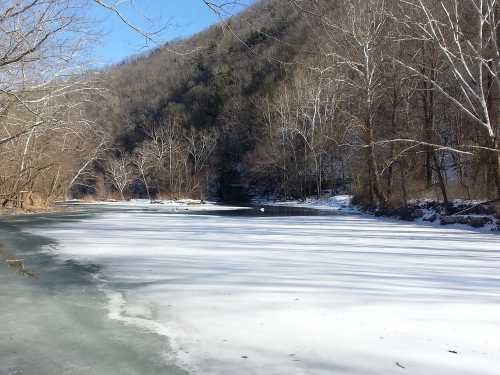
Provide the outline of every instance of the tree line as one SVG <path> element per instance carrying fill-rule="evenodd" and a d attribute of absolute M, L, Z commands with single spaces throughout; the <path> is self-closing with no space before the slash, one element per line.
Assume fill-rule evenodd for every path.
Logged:
<path fill-rule="evenodd" d="M 123 192 L 131 183 L 132 176 L 146 183 L 152 174 L 164 169 L 171 173 L 183 169 L 184 179 L 175 178 L 176 190 L 191 189 L 202 182 L 194 177 L 186 163 L 177 158 L 181 148 L 193 158 L 196 175 L 203 173 L 214 135 L 210 132 L 195 134 L 178 130 L 170 131 L 151 129 L 150 139 L 127 159 L 121 160 L 122 151 L 113 144 L 113 136 L 96 115 L 96 107 L 113 94 L 109 90 L 108 79 L 90 56 L 92 48 L 102 40 L 101 24 L 95 12 L 101 9 L 119 18 L 130 31 L 138 34 L 148 41 L 153 41 L 157 35 L 156 31 L 136 26 L 123 12 L 131 4 L 101 0 L 0 0 L 0 208 L 11 207 L 49 206 L 57 200 L 69 198 L 77 191 L 88 189 L 95 191 L 101 180 L 105 181 L 107 191 L 116 190 L 123 196 Z M 162 154 L 166 141 L 170 149 L 166 156 Z M 173 190 L 173 177 L 168 177 Z M 165 169 L 164 163 L 169 163 L 169 168 Z"/>
<path fill-rule="evenodd" d="M 300 116 L 300 123 L 308 122 L 311 136 L 315 129 L 322 129 L 321 124 L 333 100 L 336 111 L 336 119 L 332 135 L 327 137 L 339 148 L 352 148 L 356 150 L 349 163 L 358 196 L 372 205 L 384 207 L 396 200 L 397 204 L 405 204 L 409 199 L 428 195 L 433 187 L 438 197 L 448 203 L 450 197 L 475 198 L 500 198 L 499 112 L 500 108 L 499 53 L 498 49 L 500 5 L 496 0 L 438 1 L 423 1 L 350 0 L 343 2 L 333 18 L 326 16 L 328 10 L 319 8 L 301 10 L 312 18 L 319 19 L 324 27 L 324 39 L 321 43 L 323 62 L 306 68 L 312 70 L 311 87 L 323 81 L 325 99 L 321 99 L 319 88 L 315 100 L 307 99 L 301 103 L 310 103 L 309 112 L 319 105 L 318 117 L 314 122 L 309 114 Z M 318 154 L 307 141 L 307 149 L 313 159 Z"/>
<path fill-rule="evenodd" d="M 144 127 L 156 119 L 169 118 L 171 111 L 165 108 L 174 104 L 186 115 L 188 127 L 217 129 L 219 137 L 214 150 L 214 162 L 206 169 L 211 181 L 223 190 L 225 186 L 247 186 L 253 194 L 286 197 L 303 197 L 343 191 L 353 192 L 361 202 L 380 207 L 405 205 L 412 198 L 431 198 L 448 202 L 454 198 L 480 199 L 497 198 L 500 194 L 498 37 L 499 3 L 495 0 L 438 1 L 416 0 L 411 1 L 387 0 L 286 1 L 262 1 L 243 14 L 226 21 L 225 31 L 215 27 L 188 42 L 208 46 L 195 56 L 171 58 L 161 50 L 117 68 L 117 91 L 127 98 L 122 111 L 131 115 L 130 125 L 117 131 L 127 147 L 133 148 Z"/>

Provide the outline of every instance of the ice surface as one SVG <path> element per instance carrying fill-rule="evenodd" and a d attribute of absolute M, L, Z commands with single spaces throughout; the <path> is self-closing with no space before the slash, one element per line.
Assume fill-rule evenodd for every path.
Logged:
<path fill-rule="evenodd" d="M 498 235 L 404 223 L 351 215 L 296 217 L 278 217 L 172 214 L 161 211 L 139 211 L 115 210 L 77 221 L 46 221 L 28 230 L 56 239 L 58 244 L 44 247 L 60 258 L 101 265 L 110 299 L 110 317 L 169 336 L 178 363 L 194 373 L 219 375 L 274 374 L 498 374 L 500 362 L 500 243 Z"/>
<path fill-rule="evenodd" d="M 74 201 L 60 202 L 63 204 L 68 204 L 86 206 L 95 206 L 110 207 L 128 209 L 166 210 L 167 211 L 190 211 L 194 212 L 207 211 L 218 211 L 249 209 L 247 208 L 249 207 L 229 205 L 221 205 L 214 202 L 203 202 L 199 200 L 188 199 L 172 200 L 160 200 L 151 202 L 144 199 L 133 199 L 129 201 L 108 201 L 86 202 Z"/>
<path fill-rule="evenodd" d="M 6 267 L 0 259 L 0 375 L 181 375 L 187 372 L 173 365 L 168 356 L 171 351 L 168 340 L 164 337 L 146 332 L 139 327 L 108 319 L 108 298 L 96 288 L 95 276 L 99 266 L 81 264 L 71 260 L 63 261 L 49 252 L 41 252 L 39 248 L 55 246 L 55 242 L 43 237 L 20 233 L 15 227 L 0 220 L 0 245 L 14 255 L 25 260 L 27 266 L 41 274 L 38 279 L 22 277 Z M 38 220 L 32 217 L 15 219 L 22 221 L 25 227 Z"/>

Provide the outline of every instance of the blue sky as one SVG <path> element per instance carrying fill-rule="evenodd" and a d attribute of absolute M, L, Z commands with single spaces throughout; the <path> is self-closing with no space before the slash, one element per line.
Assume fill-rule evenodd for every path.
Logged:
<path fill-rule="evenodd" d="M 129 5 L 124 5 L 121 9 L 130 21 L 141 28 L 158 30 L 158 25 L 169 25 L 161 34 L 161 40 L 166 41 L 189 36 L 208 27 L 218 21 L 218 17 L 200 0 L 136 0 Z M 94 49 L 94 58 L 98 61 L 98 65 L 118 62 L 127 57 L 144 51 L 155 46 L 151 44 L 147 45 L 145 39 L 131 30 L 113 14 L 103 9 L 95 9 L 96 18 L 102 22 L 102 29 L 105 34 L 101 44 Z M 244 0 L 245 5 L 253 0 Z M 157 26 L 152 28 L 152 24 Z"/>

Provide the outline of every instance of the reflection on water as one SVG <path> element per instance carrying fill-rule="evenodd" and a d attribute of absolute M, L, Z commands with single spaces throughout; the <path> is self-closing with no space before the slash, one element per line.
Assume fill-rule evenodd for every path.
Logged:
<path fill-rule="evenodd" d="M 26 266 L 42 274 L 38 279 L 22 277 L 7 267 L 4 262 L 0 262 L 0 375 L 34 374 L 41 375 L 75 374 L 115 375 L 184 374 L 184 371 L 169 363 L 167 356 L 170 350 L 167 339 L 108 318 L 107 299 L 97 288 L 96 277 L 100 269 L 99 265 L 82 265 L 73 261 L 60 261 L 49 253 L 40 250 L 42 246 L 55 246 L 54 242 L 47 238 L 21 233 L 17 226 L 36 226 L 48 221 L 78 220 L 89 213 L 20 217 L 14 218 L 8 222 L 0 221 L 0 242 L 15 258 L 24 259 Z"/>

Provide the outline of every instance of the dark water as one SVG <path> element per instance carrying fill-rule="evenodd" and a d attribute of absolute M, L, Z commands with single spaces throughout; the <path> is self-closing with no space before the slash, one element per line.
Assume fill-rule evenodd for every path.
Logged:
<path fill-rule="evenodd" d="M 235 207 L 237 209 L 225 210 L 184 210 L 171 210 L 170 214 L 209 215 L 239 217 L 272 217 L 309 216 L 331 216 L 342 215 L 338 211 L 324 210 L 309 208 L 280 206 L 276 206 L 264 204 L 248 204 L 236 202 L 234 203 L 226 203 L 220 204 L 220 206 Z M 59 216 L 52 218 L 52 220 L 76 220 L 92 213 L 107 212 L 122 212 L 125 210 L 128 212 L 143 212 L 160 211 L 164 214 L 168 214 L 170 207 L 167 205 L 152 204 L 151 206 L 140 206 L 136 207 L 128 205 L 97 205 L 87 204 L 84 212 L 71 215 L 66 214 L 66 218 Z M 65 203 L 60 206 L 68 208 L 74 207 L 80 209 L 82 206 L 77 203 Z M 50 218 L 42 217 L 41 220 L 51 220 Z"/>
<path fill-rule="evenodd" d="M 262 205 L 252 205 L 240 209 L 221 211 L 208 211 L 194 212 L 191 214 L 206 215 L 213 215 L 237 217 L 279 217 L 302 216 L 333 216 L 338 214 L 330 210 L 320 210 L 308 208 Z"/>

